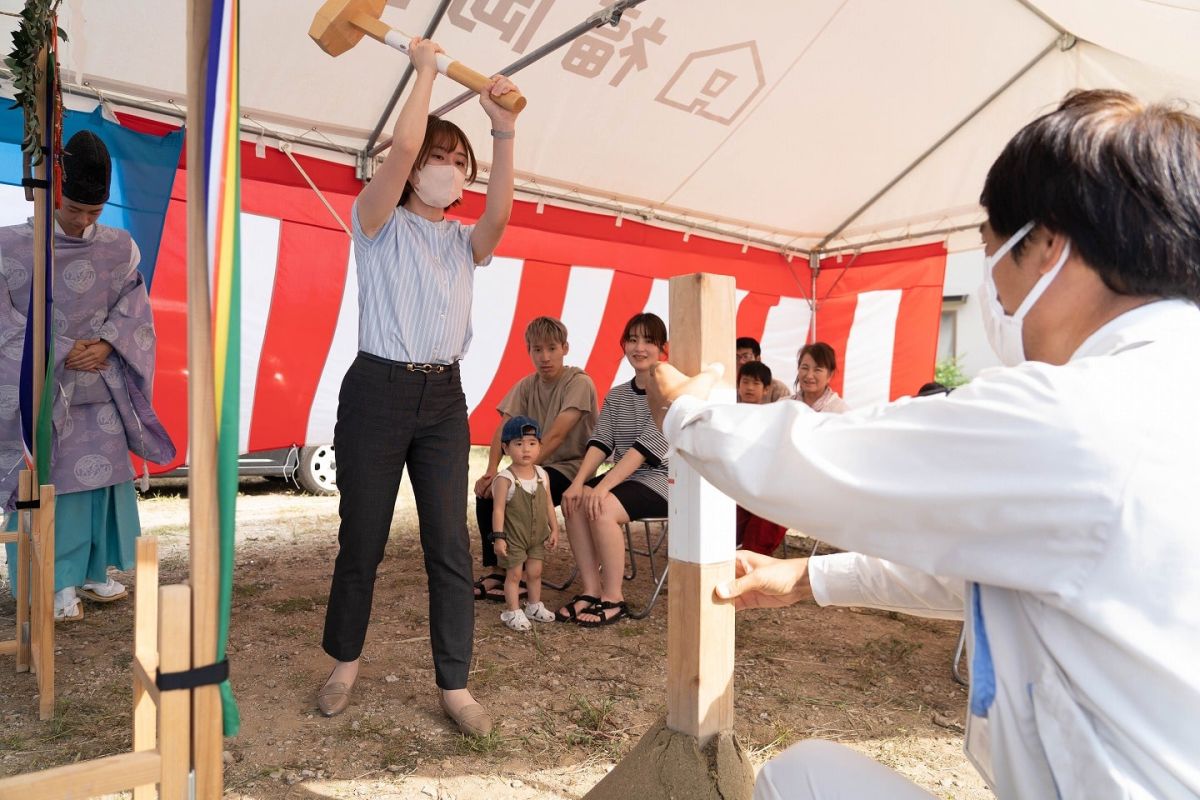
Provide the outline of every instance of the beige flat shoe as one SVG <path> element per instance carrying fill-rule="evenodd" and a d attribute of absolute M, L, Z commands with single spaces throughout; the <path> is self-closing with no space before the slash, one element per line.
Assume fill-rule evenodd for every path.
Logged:
<path fill-rule="evenodd" d="M 444 714 L 453 721 L 464 735 L 480 737 L 486 736 L 492 731 L 493 723 L 489 714 L 480 703 L 471 703 L 466 705 L 456 714 L 451 711 L 439 693 L 439 703 Z"/>
<path fill-rule="evenodd" d="M 317 698 L 317 704 L 322 714 L 328 717 L 333 717 L 345 711 L 349 704 L 351 687 L 342 682 L 333 682 L 325 684 L 319 692 Z"/>

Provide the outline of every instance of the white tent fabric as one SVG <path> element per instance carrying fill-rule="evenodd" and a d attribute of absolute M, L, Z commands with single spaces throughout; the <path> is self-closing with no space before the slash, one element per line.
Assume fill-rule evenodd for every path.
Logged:
<path fill-rule="evenodd" d="M 522 191 L 554 202 L 651 219 L 656 224 L 699 228 L 790 250 L 835 250 L 938 237 L 979 222 L 977 196 L 987 167 L 1011 133 L 1076 87 L 1124 87 L 1147 99 L 1180 98 L 1200 102 L 1200 3 L 1191 0 L 777 0 L 645 0 L 613 27 L 590 33 L 515 76 L 530 102 L 520 121 L 517 156 Z M 333 60 L 306 37 L 318 0 L 248 0 L 242 3 L 241 93 L 247 139 L 262 131 L 268 147 L 285 137 L 344 150 L 335 156 L 348 161 L 364 147 L 408 60 L 371 39 Z M 111 93 L 184 102 L 185 4 L 121 0 L 66 0 L 62 22 L 72 36 L 63 51 L 68 78 Z M 594 0 L 453 0 L 435 35 L 451 55 L 484 72 L 497 70 L 605 6 Z M 410 33 L 423 31 L 438 4 L 436 0 L 391 0 L 384 21 Z M 449 113 L 477 143 L 487 139 L 487 119 L 472 102 Z M 459 93 L 459 86 L 441 78 L 435 90 L 435 105 Z M 931 149 L 930 153 L 875 201 L 862 207 Z"/>

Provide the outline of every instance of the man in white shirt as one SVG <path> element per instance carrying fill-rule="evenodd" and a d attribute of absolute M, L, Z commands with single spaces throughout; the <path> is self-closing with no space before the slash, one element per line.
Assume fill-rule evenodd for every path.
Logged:
<path fill-rule="evenodd" d="M 854 552 L 789 562 L 739 553 L 738 580 L 717 590 L 740 607 L 782 606 L 811 596 L 822 605 L 870 606 L 967 621 L 972 680 L 965 751 L 1000 798 L 1196 798 L 1200 789 L 1200 527 L 1195 500 L 1200 472 L 1200 119 L 1168 106 L 1144 106 L 1121 92 L 1084 92 L 1019 131 L 990 169 L 981 199 L 989 220 L 981 228 L 988 260 L 981 300 L 990 341 L 1008 368 L 987 371 L 950 396 L 915 398 L 843 415 L 820 415 L 797 403 L 754 407 L 704 403 L 715 372 L 689 379 L 664 366 L 650 383 L 650 400 L 674 449 L 721 490 L 752 511 Z M 838 744 L 804 741 L 763 767 L 755 796 L 768 800 L 814 797 L 925 797 L 920 787 Z"/>

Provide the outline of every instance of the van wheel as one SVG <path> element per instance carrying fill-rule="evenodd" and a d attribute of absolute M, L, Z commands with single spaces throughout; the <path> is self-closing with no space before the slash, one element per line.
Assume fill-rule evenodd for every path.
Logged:
<path fill-rule="evenodd" d="M 313 446 L 306 446 L 301 449 L 295 479 L 302 490 L 311 494 L 321 496 L 337 495 L 335 450 L 332 444 Z"/>

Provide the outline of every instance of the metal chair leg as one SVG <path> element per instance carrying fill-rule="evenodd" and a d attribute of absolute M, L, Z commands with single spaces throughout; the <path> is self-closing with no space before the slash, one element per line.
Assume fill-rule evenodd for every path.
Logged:
<path fill-rule="evenodd" d="M 632 521 L 622 524 L 629 561 L 629 568 L 625 571 L 623 576 L 624 580 L 632 580 L 636 578 L 637 572 L 637 568 L 634 548 L 632 544 L 631 525 Z"/>
<path fill-rule="evenodd" d="M 564 581 L 559 584 L 554 583 L 543 578 L 542 585 L 556 591 L 563 591 L 573 583 L 578 576 L 579 572 L 578 566 L 575 565 Z"/>
<path fill-rule="evenodd" d="M 956 647 L 952 664 L 952 676 L 955 681 L 963 686 L 968 686 L 968 680 L 964 678 L 960 670 L 960 663 L 964 654 L 965 648 L 965 643 L 966 629 L 965 624 L 961 630 Z"/>
<path fill-rule="evenodd" d="M 646 618 L 651 612 L 659 597 L 668 577 L 669 569 L 669 562 L 658 579 L 653 593 L 646 605 L 641 610 L 630 610 L 629 615 L 632 619 L 639 620 Z"/>

